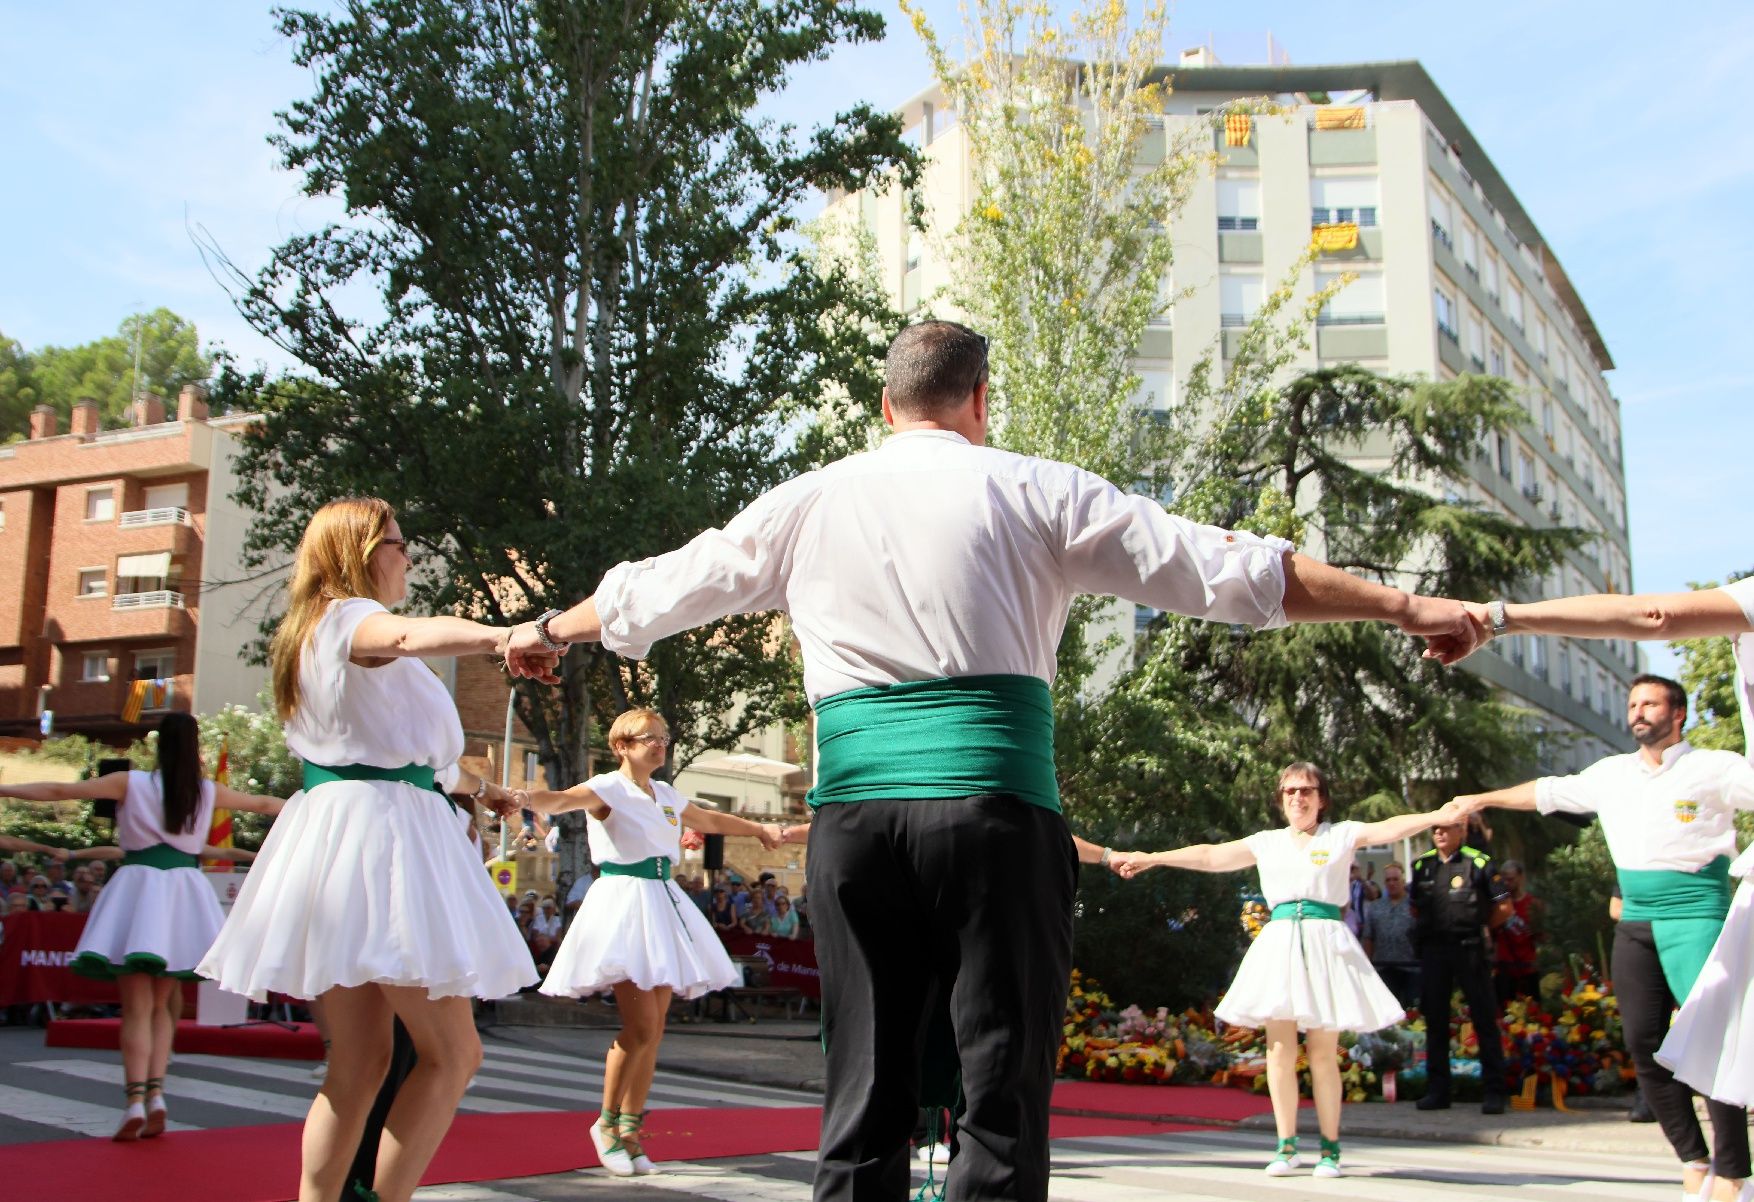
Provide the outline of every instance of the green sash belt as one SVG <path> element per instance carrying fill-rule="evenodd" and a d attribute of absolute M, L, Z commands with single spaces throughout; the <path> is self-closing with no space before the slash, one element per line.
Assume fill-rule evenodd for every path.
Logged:
<path fill-rule="evenodd" d="M 666 857 L 651 857 L 637 862 L 623 863 L 605 862 L 598 865 L 602 876 L 628 876 L 663 881 L 669 879 L 672 862 Z"/>
<path fill-rule="evenodd" d="M 198 867 L 200 857 L 196 854 L 184 852 L 168 844 L 160 843 L 141 849 L 125 851 L 120 866 L 139 866 L 163 870 Z"/>
<path fill-rule="evenodd" d="M 1275 920 L 1291 919 L 1295 920 L 1312 919 L 1339 920 L 1342 916 L 1341 907 L 1322 902 L 1310 900 L 1293 900 L 1274 905 L 1269 918 Z"/>
<path fill-rule="evenodd" d="M 806 798 L 811 806 L 885 799 L 950 799 L 1006 792 L 1045 809 L 1061 811 L 1054 765 L 1054 725 L 1051 693 L 1046 682 L 1033 676 L 998 674 L 925 680 L 851 690 L 820 700 L 815 707 L 817 726 L 817 783 Z"/>
<path fill-rule="evenodd" d="M 676 891 L 670 882 L 673 863 L 668 857 L 658 856 L 635 862 L 603 862 L 598 865 L 602 876 L 624 876 L 655 880 L 665 883 L 665 892 L 673 907 L 681 930 L 692 944 L 693 938 L 683 917 L 676 896 Z"/>
<path fill-rule="evenodd" d="M 1695 872 L 1620 869 L 1617 873 L 1623 898 L 1622 921 L 1649 921 L 1659 960 L 1670 988 L 1677 1000 L 1687 998 L 1721 931 L 1731 902 L 1730 857 L 1721 855 Z"/>
<path fill-rule="evenodd" d="M 456 802 L 438 786 L 434 768 L 425 765 L 411 764 L 390 768 L 359 764 L 325 766 L 307 762 L 303 766 L 303 788 L 308 791 L 319 785 L 339 781 L 373 780 L 406 782 L 422 789 L 429 789 L 439 793 L 456 810 Z"/>

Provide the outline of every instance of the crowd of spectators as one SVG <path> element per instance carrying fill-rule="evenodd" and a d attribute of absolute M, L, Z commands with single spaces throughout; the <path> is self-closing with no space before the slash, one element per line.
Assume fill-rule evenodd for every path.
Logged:
<path fill-rule="evenodd" d="M 726 933 L 746 933 L 783 938 L 811 938 L 804 895 L 793 898 L 787 886 L 779 884 L 773 873 L 763 872 L 753 884 L 724 869 L 713 873 L 712 879 L 696 876 L 678 877 L 678 884 L 704 913 L 716 930 Z"/>
<path fill-rule="evenodd" d="M 70 874 L 62 860 L 50 858 L 40 866 L 21 865 L 17 857 L 0 858 L 0 915 L 27 912 L 54 912 L 85 913 L 91 908 L 106 878 L 106 869 L 100 860 L 76 867 Z"/>

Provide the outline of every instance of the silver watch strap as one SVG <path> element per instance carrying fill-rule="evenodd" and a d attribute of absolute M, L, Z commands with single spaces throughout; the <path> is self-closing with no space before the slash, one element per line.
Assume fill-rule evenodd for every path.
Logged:
<path fill-rule="evenodd" d="M 1505 633 L 1507 626 L 1506 601 L 1500 599 L 1495 599 L 1487 604 L 1487 612 L 1493 636 L 1501 636 Z"/>

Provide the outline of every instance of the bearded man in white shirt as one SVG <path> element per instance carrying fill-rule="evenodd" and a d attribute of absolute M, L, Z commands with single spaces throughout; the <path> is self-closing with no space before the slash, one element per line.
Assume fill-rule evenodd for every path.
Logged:
<path fill-rule="evenodd" d="M 1429 641 L 1428 655 L 1449 662 L 1473 650 L 1480 633 L 1460 605 L 1369 583 L 1294 552 L 1288 542 L 1194 524 L 1073 466 L 987 448 L 987 340 L 959 324 L 932 321 L 905 329 L 888 350 L 883 414 L 895 433 L 877 450 L 852 456 L 773 488 L 726 524 L 663 556 L 611 568 L 592 599 L 519 628 L 508 662 L 522 673 L 522 656 L 590 639 L 636 659 L 657 639 L 739 612 L 785 611 L 802 648 L 805 689 L 816 714 L 817 761 L 808 886 L 823 995 L 828 1080 L 814 1196 L 821 1202 L 906 1197 L 924 1023 L 948 998 L 965 1099 L 946 1197 L 1043 1200 L 1048 1193 L 1047 1110 L 1069 976 L 1076 852 L 1059 810 L 1049 686 L 1068 609 L 1076 593 L 1106 594 L 1182 614 L 1263 628 L 1310 621 L 1386 620 Z"/>
<path fill-rule="evenodd" d="M 1677 1004 L 1689 995 L 1722 929 L 1731 899 L 1730 866 L 1737 853 L 1734 812 L 1754 809 L 1754 765 L 1737 753 L 1692 748 L 1681 735 L 1688 707 L 1685 689 L 1668 678 L 1647 674 L 1634 678 L 1627 701 L 1628 729 L 1640 746 L 1637 753 L 1607 757 L 1573 776 L 1543 778 L 1493 792 L 1458 799 L 1468 810 L 1490 807 L 1540 812 L 1595 814 L 1601 821 L 1624 899 L 1613 947 L 1613 977 L 1626 1045 L 1642 1091 L 1684 1167 L 1684 1190 L 1698 1198 L 1707 1175 L 1715 1174 L 1721 1197 L 1734 1198 L 1750 1171 L 1746 1113 L 1742 1108 L 1707 1098 L 1713 1139 L 1709 1150 L 1694 1110 L 1693 1091 L 1656 1058 Z"/>

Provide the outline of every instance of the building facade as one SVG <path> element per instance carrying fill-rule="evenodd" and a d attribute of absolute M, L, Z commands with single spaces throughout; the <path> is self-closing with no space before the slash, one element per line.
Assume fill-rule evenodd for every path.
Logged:
<path fill-rule="evenodd" d="M 1163 293 L 1176 299 L 1145 333 L 1135 355 L 1142 405 L 1173 407 L 1202 356 L 1231 360 L 1250 319 L 1320 234 L 1325 250 L 1294 282 L 1306 300 L 1346 275 L 1356 276 L 1328 302 L 1295 371 L 1355 362 L 1380 372 L 1448 380 L 1468 372 L 1510 379 L 1526 412 L 1520 427 L 1482 446 L 1463 497 L 1526 524 L 1581 526 L 1595 539 L 1545 580 L 1529 583 L 1524 597 L 1632 589 L 1619 407 L 1603 376 L 1614 364 L 1589 313 L 1533 220 L 1426 71 L 1415 62 L 1307 67 L 1224 67 L 1200 51 L 1161 73 L 1173 84 L 1162 121 L 1143 140 L 1141 161 L 1156 162 L 1189 135 L 1214 152 L 1217 168 L 1197 185 L 1173 225 L 1174 267 Z M 1521 637 L 1496 641 L 1468 664 L 1528 711 L 1545 733 L 1545 768 L 1565 769 L 1631 746 L 1622 721 L 1625 684 L 1642 666 L 1635 644 Z M 952 266 L 942 249 L 974 195 L 969 146 L 942 93 L 934 88 L 903 107 L 903 123 L 929 160 L 922 195 L 930 217 L 926 235 L 908 227 L 902 196 L 869 192 L 831 197 L 830 212 L 861 222 L 874 237 L 884 284 L 905 311 L 928 305 L 939 313 Z M 1213 113 L 1243 98 L 1267 98 L 1275 111 L 1214 125 Z"/>
<path fill-rule="evenodd" d="M 0 448 L 0 560 L 14 569 L 0 575 L 0 734 L 36 733 L 43 710 L 51 711 L 55 733 L 81 733 L 114 742 L 136 737 L 166 710 L 213 711 L 230 702 L 253 704 L 266 676 L 246 662 L 246 646 L 257 634 L 252 601 L 261 591 L 236 578 L 248 519 L 230 499 L 239 430 L 251 416 L 210 418 L 203 388 L 184 387 L 172 421 L 161 399 L 147 394 L 134 403 L 129 427 L 100 430 L 96 403 L 85 400 L 74 406 L 69 433 L 59 433 L 56 413 L 44 405 L 32 415 L 29 438 Z M 136 722 L 122 719 L 135 680 L 160 681 Z"/>

